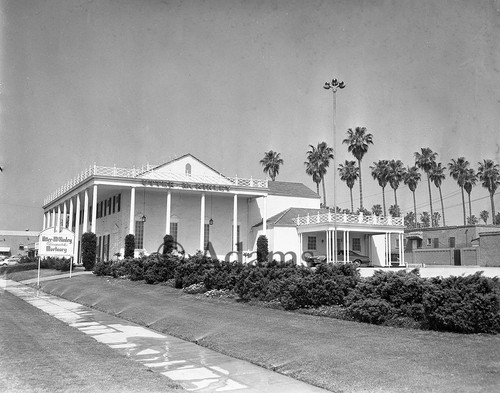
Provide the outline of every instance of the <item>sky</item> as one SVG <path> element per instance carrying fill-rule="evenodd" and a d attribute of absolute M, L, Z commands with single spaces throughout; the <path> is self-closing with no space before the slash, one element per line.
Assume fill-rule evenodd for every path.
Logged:
<path fill-rule="evenodd" d="M 342 142 L 349 127 L 364 126 L 373 136 L 373 143 L 362 160 L 364 207 L 382 203 L 381 189 L 370 175 L 369 166 L 381 159 L 401 159 L 406 166 L 414 164 L 414 153 L 427 146 L 439 154 L 437 160 L 447 166 L 451 159 L 464 156 L 477 171 L 477 162 L 489 158 L 500 164 L 500 0 L 410 0 L 280 1 L 30 0 L 0 0 L 0 167 L 0 230 L 38 230 L 42 228 L 43 199 L 90 165 L 128 167 L 162 163 L 189 152 L 227 176 L 266 178 L 259 161 L 267 150 L 279 151 L 284 163 L 276 180 L 302 182 L 315 191 L 315 185 L 305 171 L 306 150 L 322 141 L 335 146 L 337 164 L 354 158 Z M 449 175 L 442 185 L 447 224 L 458 225 L 463 222 L 460 189 Z M 321 87 L 333 77 L 345 81 L 346 88 L 337 92 L 336 141 L 333 137 L 332 93 Z M 479 183 L 471 193 L 473 214 L 490 209 L 489 194 Z M 403 213 L 413 210 L 412 194 L 403 184 L 398 191 L 398 201 Z M 418 213 L 429 209 L 427 183 L 420 182 L 416 195 Z M 336 203 L 342 208 L 350 208 L 348 187 L 337 179 Z M 333 162 L 326 176 L 328 204 L 332 205 L 334 181 Z M 440 211 L 438 190 L 432 186 L 434 211 Z M 387 207 L 395 201 L 390 187 L 386 188 Z M 355 207 L 359 206 L 359 187 L 354 187 Z M 500 197 L 496 194 L 495 203 L 500 211 Z"/>

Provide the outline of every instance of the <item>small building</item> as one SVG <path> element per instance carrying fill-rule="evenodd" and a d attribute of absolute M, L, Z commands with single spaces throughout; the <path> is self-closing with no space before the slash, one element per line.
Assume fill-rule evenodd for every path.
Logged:
<path fill-rule="evenodd" d="M 0 230 L 0 257 L 4 258 L 16 255 L 27 256 L 34 256 L 35 252 L 35 246 L 38 241 L 39 231 L 32 231 L 28 230 L 24 231 L 4 230 Z"/>
<path fill-rule="evenodd" d="M 405 232 L 405 248 L 406 260 L 410 263 L 432 265 L 475 265 L 488 266 L 483 264 L 485 260 L 480 258 L 480 244 L 477 240 L 483 235 L 493 232 L 498 232 L 500 227 L 495 225 L 467 225 L 465 226 L 454 226 L 429 228 L 407 229 Z"/>
<path fill-rule="evenodd" d="M 307 251 L 328 255 L 329 260 L 333 260 L 333 230 L 338 228 L 337 244 L 347 249 L 359 249 L 370 254 L 379 266 L 386 266 L 390 233 L 403 234 L 402 219 L 380 218 L 334 214 L 320 209 L 320 197 L 305 185 L 298 183 L 227 177 L 189 153 L 164 164 L 130 169 L 96 166 L 91 167 L 46 198 L 44 202 L 43 228 L 67 228 L 75 233 L 75 260 L 79 260 L 81 235 L 86 232 L 94 232 L 98 239 L 97 256 L 105 260 L 123 255 L 125 235 L 135 234 L 136 254 L 157 252 L 162 246 L 164 234 L 170 234 L 185 252 L 192 254 L 200 250 L 210 250 L 211 254 L 222 259 L 232 256 L 250 255 L 255 252 L 257 239 L 261 235 L 268 236 L 269 250 L 298 257 Z"/>

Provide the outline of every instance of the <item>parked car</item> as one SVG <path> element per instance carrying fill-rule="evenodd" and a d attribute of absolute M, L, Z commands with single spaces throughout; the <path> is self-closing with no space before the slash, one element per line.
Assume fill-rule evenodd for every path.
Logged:
<path fill-rule="evenodd" d="M 357 264 L 355 265 L 362 266 L 360 265 L 368 266 L 372 263 L 371 262 L 368 256 L 363 255 L 351 250 L 348 254 L 349 258 L 350 259 L 346 262 Z M 343 262 L 344 260 L 344 250 L 339 250 L 337 254 L 338 256 L 338 262 Z"/>
<path fill-rule="evenodd" d="M 2 261 L 0 261 L 0 266 L 6 266 L 18 264 L 22 257 L 18 255 L 15 256 L 12 256 L 7 258 Z"/>

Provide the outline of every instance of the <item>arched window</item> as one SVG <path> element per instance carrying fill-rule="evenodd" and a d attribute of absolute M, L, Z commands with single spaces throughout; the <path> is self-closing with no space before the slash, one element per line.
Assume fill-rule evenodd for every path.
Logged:
<path fill-rule="evenodd" d="M 186 164 L 185 169 L 185 173 L 188 177 L 189 176 L 191 175 L 191 166 L 188 162 L 188 164 Z"/>

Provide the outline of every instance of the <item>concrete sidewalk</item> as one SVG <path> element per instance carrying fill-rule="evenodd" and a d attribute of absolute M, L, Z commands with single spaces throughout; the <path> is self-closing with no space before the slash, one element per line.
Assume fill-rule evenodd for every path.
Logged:
<path fill-rule="evenodd" d="M 187 390 L 205 393 L 213 392 L 284 393 L 300 393 L 327 392 L 318 388 L 241 360 L 230 357 L 192 343 L 167 335 L 158 333 L 138 325 L 61 298 L 56 297 L 14 281 L 0 279 L 0 287 L 24 300 L 30 304 L 86 334 L 155 372 L 159 373 L 177 382 Z M 44 282 L 61 278 L 66 275 L 43 277 Z M 91 272 L 80 272 L 85 275 Z"/>

